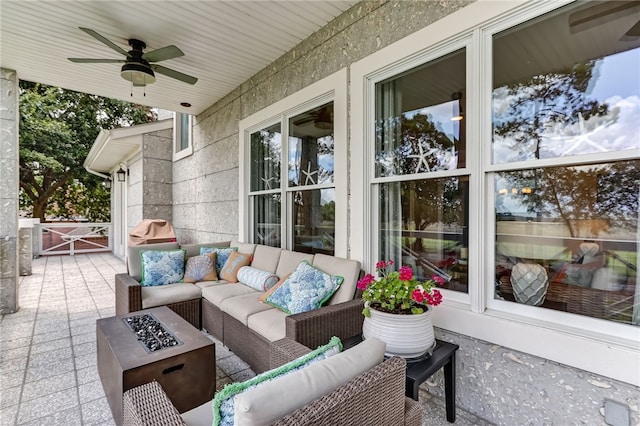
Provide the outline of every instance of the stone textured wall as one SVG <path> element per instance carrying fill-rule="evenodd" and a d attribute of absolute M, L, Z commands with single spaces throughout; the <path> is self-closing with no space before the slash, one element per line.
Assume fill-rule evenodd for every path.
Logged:
<path fill-rule="evenodd" d="M 0 68 L 0 314 L 6 314 L 15 312 L 19 309 L 18 292 L 18 202 L 19 181 L 18 170 L 18 147 L 18 78 L 15 71 Z"/>
<path fill-rule="evenodd" d="M 239 143 L 238 124 L 240 120 L 305 87 L 422 28 L 474 1 L 473 0 L 408 1 L 371 1 L 359 3 L 295 47 L 196 117 L 194 128 L 194 154 L 173 164 L 174 227 L 181 242 L 204 242 L 230 240 L 238 236 L 238 164 Z"/>
<path fill-rule="evenodd" d="M 630 410 L 631 425 L 640 425 L 640 388 L 508 348 L 444 330 L 436 329 L 436 337 L 460 345 L 457 355 L 456 399 L 458 406 L 492 423 L 503 425 L 605 425 L 604 410 L 604 399 L 610 399 L 629 406 Z M 422 385 L 422 389 L 444 399 L 444 377 L 441 371 Z"/>
<path fill-rule="evenodd" d="M 172 198 L 172 156 L 173 136 L 172 129 L 166 129 L 142 135 L 142 147 L 140 156 L 129 164 L 129 175 L 127 179 L 128 191 L 127 222 L 128 232 L 144 219 L 163 219 L 173 223 Z"/>
<path fill-rule="evenodd" d="M 172 157 L 173 135 L 172 129 L 167 129 L 143 135 L 142 162 L 143 176 L 143 187 L 142 191 L 143 203 L 143 219 L 162 219 L 172 222 Z"/>
<path fill-rule="evenodd" d="M 194 154 L 174 163 L 173 174 L 174 225 L 179 241 L 187 243 L 218 241 L 236 238 L 238 234 L 238 183 L 239 121 L 285 97 L 416 31 L 472 2 L 440 0 L 436 1 L 379 1 L 359 3 L 234 90 L 195 119 L 194 136 Z M 546 360 L 468 337 L 438 330 L 438 337 L 459 344 L 457 367 L 457 398 L 458 406 L 494 423 L 508 425 L 539 424 L 604 424 L 603 401 L 608 398 L 627 404 L 631 410 L 632 424 L 640 424 L 638 413 L 640 389 Z M 443 379 L 441 371 L 421 387 L 431 394 L 444 397 Z"/>

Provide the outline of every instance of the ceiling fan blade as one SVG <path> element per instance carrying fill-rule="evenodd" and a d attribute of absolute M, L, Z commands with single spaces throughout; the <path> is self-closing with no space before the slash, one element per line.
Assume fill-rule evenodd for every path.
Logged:
<path fill-rule="evenodd" d="M 189 84 L 194 84 L 199 80 L 196 78 L 191 76 L 177 71 L 160 65 L 155 64 L 151 64 L 151 68 L 156 72 Z"/>
<path fill-rule="evenodd" d="M 66 58 L 70 61 L 76 63 L 123 63 L 127 62 L 125 60 L 113 59 L 100 59 L 80 58 Z"/>
<path fill-rule="evenodd" d="M 93 30 L 88 28 L 79 27 L 79 29 L 90 35 L 99 41 L 111 48 L 119 53 L 129 57 L 129 53 L 114 43 L 109 40 L 105 37 Z"/>
<path fill-rule="evenodd" d="M 637 10 L 628 10 L 631 9 L 640 9 L 640 1 L 636 0 L 624 1 L 612 1 L 598 2 L 593 6 L 577 11 L 569 16 L 568 21 L 571 34 L 594 27 L 635 12 Z"/>
<path fill-rule="evenodd" d="M 640 21 L 639 21 L 634 25 L 622 36 L 620 40 L 623 41 L 632 41 L 640 37 Z"/>
<path fill-rule="evenodd" d="M 177 47 L 173 45 L 165 47 L 148 52 L 143 54 L 142 58 L 150 62 L 157 62 L 184 56 L 184 53 Z"/>

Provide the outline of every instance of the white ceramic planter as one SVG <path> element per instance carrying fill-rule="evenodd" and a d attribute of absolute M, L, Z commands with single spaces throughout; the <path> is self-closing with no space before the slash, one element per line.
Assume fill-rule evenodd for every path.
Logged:
<path fill-rule="evenodd" d="M 363 330 L 363 338 L 366 339 L 372 337 L 378 338 L 386 343 L 386 355 L 391 356 L 399 356 L 405 358 L 414 358 L 423 355 L 427 350 L 432 349 L 435 343 L 435 339 L 432 321 L 431 317 L 432 309 L 429 309 L 421 315 L 399 315 L 382 312 L 370 309 L 371 316 L 364 319 Z"/>

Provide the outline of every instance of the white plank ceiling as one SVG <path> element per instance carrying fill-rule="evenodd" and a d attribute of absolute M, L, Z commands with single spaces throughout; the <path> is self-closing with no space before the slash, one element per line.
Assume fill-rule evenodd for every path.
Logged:
<path fill-rule="evenodd" d="M 272 0 L 250 1 L 154 1 L 150 0 L 128 1 L 52 1 L 0 0 L 0 67 L 17 71 L 19 79 L 53 85 L 69 89 L 138 103 L 168 110 L 198 114 L 357 2 L 353 0 L 303 1 L 278 1 Z M 156 73 L 157 81 L 145 88 L 131 87 L 131 83 L 120 77 L 120 63 L 82 64 L 69 62 L 68 57 L 120 59 L 124 57 L 81 30 L 79 26 L 93 29 L 128 52 L 128 39 L 134 38 L 146 42 L 148 51 L 175 44 L 186 56 L 160 62 L 159 64 L 196 77 L 199 81 L 194 85 L 190 85 Z M 191 103 L 190 109 L 180 106 L 181 101 Z"/>

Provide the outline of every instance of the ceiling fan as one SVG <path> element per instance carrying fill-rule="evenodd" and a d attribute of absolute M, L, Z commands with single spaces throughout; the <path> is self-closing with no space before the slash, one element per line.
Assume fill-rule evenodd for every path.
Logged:
<path fill-rule="evenodd" d="M 623 1 L 613 1 L 597 2 L 592 6 L 578 11 L 570 15 L 568 20 L 571 33 L 574 33 L 601 25 L 621 17 L 625 17 L 631 15 L 640 11 L 640 1 L 634 0 L 627 0 Z M 640 37 L 640 19 L 621 36 L 621 41 L 630 41 Z"/>
<path fill-rule="evenodd" d="M 192 85 L 196 83 L 198 79 L 194 77 L 154 63 L 183 56 L 185 55 L 180 49 L 173 45 L 168 46 L 145 53 L 146 44 L 142 41 L 135 39 L 129 39 L 128 43 L 131 48 L 128 52 L 92 29 L 80 27 L 80 29 L 117 52 L 125 56 L 125 59 L 101 59 L 79 58 L 68 58 L 71 62 L 78 63 L 123 63 L 121 70 L 121 76 L 126 80 L 132 82 L 133 86 L 140 87 L 156 82 L 154 71 L 167 76 Z"/>
<path fill-rule="evenodd" d="M 302 126 L 312 122 L 316 128 L 323 129 L 333 129 L 333 120 L 332 115 L 333 109 L 329 106 L 324 106 L 317 109 L 303 114 L 301 118 L 292 123 L 297 126 Z"/>

